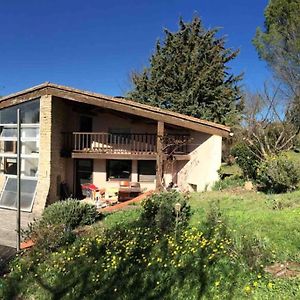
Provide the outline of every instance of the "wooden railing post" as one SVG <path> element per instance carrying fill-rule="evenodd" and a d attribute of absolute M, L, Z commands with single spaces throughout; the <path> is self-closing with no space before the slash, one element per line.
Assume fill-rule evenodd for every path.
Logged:
<path fill-rule="evenodd" d="M 156 167 L 156 189 L 158 190 L 162 190 L 163 188 L 162 184 L 163 174 L 163 146 L 164 126 L 164 122 L 160 121 L 158 121 L 157 126 L 157 148 Z"/>

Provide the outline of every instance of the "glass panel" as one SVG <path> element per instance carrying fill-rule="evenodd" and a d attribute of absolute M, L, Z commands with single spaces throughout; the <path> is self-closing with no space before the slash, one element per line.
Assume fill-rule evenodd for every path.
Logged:
<path fill-rule="evenodd" d="M 156 174 L 156 161 L 154 160 L 147 160 L 143 161 L 138 161 L 138 167 L 139 181 L 144 182 L 152 182 L 155 180 Z"/>
<path fill-rule="evenodd" d="M 21 131 L 21 137 L 24 138 L 38 138 L 39 134 L 39 128 L 37 127 L 33 128 L 22 128 Z M 5 138 L 17 138 L 17 128 L 9 128 L 1 126 L 0 129 L 1 132 L 0 137 Z"/>
<path fill-rule="evenodd" d="M 26 176 L 37 177 L 38 175 L 38 158 L 25 158 L 21 159 L 21 174 L 22 176 Z M 17 175 L 17 158 L 15 157 L 0 157 L 0 173 L 10 175 Z"/>
<path fill-rule="evenodd" d="M 10 208 L 14 209 L 16 208 L 17 196 L 17 179 L 15 178 L 7 178 L 7 180 L 0 199 L 0 207 Z M 21 209 L 25 211 L 31 211 L 32 206 L 35 192 L 37 184 L 37 180 L 21 179 Z"/>
<path fill-rule="evenodd" d="M 12 157 L 1 157 L 0 160 L 0 173 L 12 175 L 17 175 L 17 159 Z"/>
<path fill-rule="evenodd" d="M 17 141 L 0 141 L 0 152 L 2 152 L 16 154 L 17 148 Z"/>
<path fill-rule="evenodd" d="M 38 158 L 26 158 L 21 160 L 21 174 L 25 176 L 29 176 L 36 177 L 38 174 Z"/>
<path fill-rule="evenodd" d="M 21 137 L 24 138 L 38 138 L 39 134 L 39 128 L 22 128 L 21 131 Z"/>
<path fill-rule="evenodd" d="M 0 110 L 0 124 L 16 124 L 17 122 L 17 109 L 20 108 L 21 110 L 21 122 L 24 123 L 39 123 L 39 99 L 35 100 L 33 100 Z"/>
<path fill-rule="evenodd" d="M 31 154 L 35 154 L 39 153 L 39 150 L 38 143 L 33 141 L 25 141 L 27 142 L 22 142 L 21 149 L 22 147 L 22 149 L 21 153 L 24 154 L 30 155 Z"/>
<path fill-rule="evenodd" d="M 6 128 L 2 127 L 0 128 L 1 132 L 1 137 L 17 137 L 17 129 L 15 128 Z"/>
<path fill-rule="evenodd" d="M 107 171 L 108 179 L 130 179 L 131 175 L 132 160 L 108 160 L 107 163 Z"/>

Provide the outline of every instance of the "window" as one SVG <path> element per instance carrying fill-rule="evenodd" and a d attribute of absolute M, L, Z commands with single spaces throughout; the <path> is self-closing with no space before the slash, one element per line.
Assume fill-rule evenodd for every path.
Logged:
<path fill-rule="evenodd" d="M 4 174 L 17 175 L 17 159 L 15 158 L 4 157 L 3 159 L 4 161 Z"/>
<path fill-rule="evenodd" d="M 4 187 L 3 191 L 0 198 L 0 207 L 14 209 L 16 208 L 17 198 L 17 179 L 15 178 L 7 178 Z M 31 211 L 36 188 L 37 184 L 37 180 L 21 179 L 21 209 L 24 211 Z"/>
<path fill-rule="evenodd" d="M 4 149 L 3 153 L 4 152 L 10 152 L 14 154 L 16 154 L 17 150 L 17 142 L 15 141 L 3 141 Z"/>
<path fill-rule="evenodd" d="M 40 101 L 37 99 L 6 108 L 0 110 L 0 182 L 0 207 L 15 209 L 16 205 L 17 193 L 16 189 L 17 185 L 17 126 L 17 109 L 21 110 L 21 183 L 21 209 L 25 211 L 31 211 L 34 199 L 35 192 L 37 184 L 39 153 L 39 123 Z"/>
<path fill-rule="evenodd" d="M 143 161 L 138 161 L 138 168 L 139 182 L 152 182 L 155 180 L 156 176 L 156 161 L 154 160 L 141 160 Z"/>
<path fill-rule="evenodd" d="M 130 160 L 107 160 L 107 180 L 129 179 L 131 178 L 132 165 L 132 161 Z"/>
<path fill-rule="evenodd" d="M 27 124 L 39 123 L 39 115 L 40 105 L 39 100 L 34 100 L 23 103 L 10 107 L 0 110 L 0 124 L 16 124 L 17 122 L 17 109 L 21 109 L 21 122 Z"/>

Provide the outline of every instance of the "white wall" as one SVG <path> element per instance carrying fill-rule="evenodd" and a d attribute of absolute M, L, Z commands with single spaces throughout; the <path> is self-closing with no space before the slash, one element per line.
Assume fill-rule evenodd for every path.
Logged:
<path fill-rule="evenodd" d="M 203 134 L 199 133 L 194 133 L 193 136 L 194 140 L 191 142 L 194 144 L 200 144 L 190 153 L 191 159 L 187 162 L 178 162 L 178 185 L 181 190 L 186 190 L 190 191 L 195 190 L 199 191 L 210 190 L 212 186 L 219 178 L 217 172 L 221 165 L 222 145 L 222 137 L 214 135 Z"/>

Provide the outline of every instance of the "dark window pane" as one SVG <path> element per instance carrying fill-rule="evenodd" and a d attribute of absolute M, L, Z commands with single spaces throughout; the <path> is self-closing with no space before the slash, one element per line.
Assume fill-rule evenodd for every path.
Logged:
<path fill-rule="evenodd" d="M 138 167 L 139 181 L 142 182 L 151 181 L 151 182 L 155 180 L 156 174 L 156 161 L 154 160 L 144 160 L 142 161 L 138 161 Z"/>
<path fill-rule="evenodd" d="M 12 124 L 12 123 L 16 124 L 17 122 L 17 109 L 20 108 L 21 110 L 21 122 L 24 123 L 39 123 L 39 115 L 40 109 L 39 107 L 40 103 L 38 98 L 37 100 L 33 100 L 0 110 L 0 124 Z"/>
<path fill-rule="evenodd" d="M 131 175 L 132 160 L 107 160 L 107 178 L 108 180 L 113 179 L 130 179 Z"/>
<path fill-rule="evenodd" d="M 15 158 L 11 158 L 5 157 L 3 158 L 4 160 L 4 173 L 6 174 L 13 175 L 17 175 L 17 159 Z"/>

